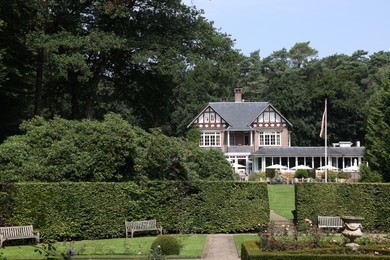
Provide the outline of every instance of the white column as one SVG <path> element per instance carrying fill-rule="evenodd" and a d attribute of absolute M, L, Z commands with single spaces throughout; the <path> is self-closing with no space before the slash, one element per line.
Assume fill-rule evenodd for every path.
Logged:
<path fill-rule="evenodd" d="M 314 169 L 315 162 L 314 161 L 314 157 L 312 157 L 312 163 L 311 167 Z"/>
<path fill-rule="evenodd" d="M 230 146 L 230 133 L 231 132 L 227 131 L 227 146 Z"/>
<path fill-rule="evenodd" d="M 290 168 L 289 159 L 289 157 L 287 157 L 287 167 Z"/>
<path fill-rule="evenodd" d="M 265 170 L 266 164 L 265 166 L 266 161 L 264 155 L 262 158 L 262 172 L 265 172 Z"/>

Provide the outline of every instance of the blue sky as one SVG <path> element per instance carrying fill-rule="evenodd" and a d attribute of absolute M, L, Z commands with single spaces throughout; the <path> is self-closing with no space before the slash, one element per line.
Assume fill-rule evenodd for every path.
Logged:
<path fill-rule="evenodd" d="M 390 1 L 386 0 L 264 0 L 243 0 L 239 1 L 227 0 L 182 0 L 187 5 L 194 5 L 205 12 L 204 16 L 210 21 L 214 21 L 214 27 L 236 40 L 235 48 L 240 49 L 243 54 L 247 55 L 256 50 L 260 50 L 261 58 L 267 57 L 275 51 L 285 48 L 289 50 L 295 43 L 310 41 L 310 46 L 318 51 L 318 58 L 326 57 L 335 54 L 345 54 L 350 55 L 357 50 L 369 51 L 369 55 L 379 51 L 390 51 Z"/>

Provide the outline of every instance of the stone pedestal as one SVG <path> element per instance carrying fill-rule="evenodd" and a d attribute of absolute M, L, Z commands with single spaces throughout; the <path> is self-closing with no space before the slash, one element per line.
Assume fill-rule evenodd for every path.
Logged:
<path fill-rule="evenodd" d="M 348 242 L 345 246 L 349 247 L 355 250 L 359 247 L 359 244 L 355 243 L 355 239 L 360 237 L 363 235 L 362 230 L 362 224 L 361 224 L 364 219 L 364 217 L 358 216 L 341 216 L 342 221 L 343 219 L 344 225 L 344 229 L 341 234 L 350 239 L 349 244 Z"/>

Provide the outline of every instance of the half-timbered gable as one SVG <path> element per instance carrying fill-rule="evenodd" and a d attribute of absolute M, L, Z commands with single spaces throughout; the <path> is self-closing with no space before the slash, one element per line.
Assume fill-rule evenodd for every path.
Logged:
<path fill-rule="evenodd" d="M 291 124 L 271 105 L 269 105 L 260 115 L 256 117 L 256 119 L 252 122 L 252 126 L 254 129 L 267 128 L 282 127 L 286 127 Z"/>
<path fill-rule="evenodd" d="M 284 116 L 271 105 L 270 104 L 252 121 L 251 126 L 256 132 L 258 136 L 258 140 L 256 140 L 258 147 L 271 146 L 279 146 L 286 147 L 290 145 L 290 141 L 289 137 L 288 130 L 292 125 Z"/>
<path fill-rule="evenodd" d="M 228 123 L 212 108 L 208 105 L 192 122 L 190 125 L 193 124 L 197 124 L 198 128 L 201 129 L 224 129 L 228 127 Z"/>

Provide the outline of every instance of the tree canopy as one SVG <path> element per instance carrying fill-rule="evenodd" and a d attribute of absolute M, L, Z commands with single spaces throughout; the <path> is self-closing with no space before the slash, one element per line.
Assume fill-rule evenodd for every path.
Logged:
<path fill-rule="evenodd" d="M 91 120 L 68 120 L 57 117 L 51 120 L 45 120 L 39 116 L 22 123 L 21 128 L 24 134 L 10 137 L 0 146 L 0 181 L 5 182 L 28 181 L 45 181 L 49 182 L 68 181 L 118 181 L 152 179 L 181 180 L 185 181 L 202 179 L 211 180 L 233 180 L 233 169 L 220 151 L 212 150 L 204 151 L 195 144 L 180 138 L 172 138 L 166 136 L 157 130 L 148 133 L 141 129 L 133 126 L 116 114 L 107 114 L 103 121 Z"/>
<path fill-rule="evenodd" d="M 324 99 L 328 99 L 328 142 L 349 141 L 359 141 L 368 148 L 367 157 L 373 168 L 389 159 L 387 152 L 380 155 L 370 148 L 380 144 L 377 139 L 387 133 L 380 134 L 374 123 L 381 116 L 387 100 L 382 100 L 388 91 L 385 71 L 390 67 L 390 52 L 382 51 L 369 55 L 365 50 L 356 50 L 352 55 L 336 54 L 318 59 L 318 51 L 307 42 L 298 42 L 288 49 L 276 50 L 268 57 L 261 57 L 261 50 L 256 50 L 247 57 L 234 48 L 234 40 L 214 27 L 213 23 L 204 18 L 202 11 L 185 5 L 179 0 L 107 0 L 69 1 L 49 0 L 45 1 L 33 0 L 17 1 L 0 1 L 0 139 L 4 141 L 8 137 L 22 132 L 27 123 L 19 124 L 36 116 L 51 120 L 57 116 L 65 120 L 103 120 L 105 115 L 112 112 L 119 114 L 129 123 L 147 131 L 158 127 L 165 134 L 178 137 L 187 135 L 187 124 L 210 102 L 223 99 L 232 100 L 234 87 L 242 87 L 244 100 L 271 102 L 293 125 L 291 143 L 298 146 L 318 146 L 323 144 L 318 135 L 320 127 Z M 178 153 L 175 157 L 180 158 L 186 155 Z M 178 169 L 183 165 L 169 165 Z"/>
<path fill-rule="evenodd" d="M 370 168 L 372 171 L 381 173 L 385 181 L 390 181 L 390 103 L 390 68 L 384 68 L 377 73 L 376 78 L 377 82 L 376 84 L 377 89 L 370 102 L 370 106 L 367 123 L 367 141 L 366 156 L 370 164 Z"/>
<path fill-rule="evenodd" d="M 174 114 L 183 102 L 181 98 L 188 94 L 196 97 L 196 92 L 205 91 L 210 94 L 197 101 L 206 102 L 210 96 L 227 95 L 232 84 L 235 67 L 240 56 L 237 51 L 232 48 L 233 42 L 227 35 L 220 33 L 202 16 L 200 11 L 182 4 L 180 0 L 146 1 L 110 1 L 96 0 L 75 2 L 54 0 L 46 1 L 28 0 L 30 1 L 4 1 L 0 3 L 0 18 L 4 20 L 4 27 L 0 35 L 1 40 L 0 49 L 5 49 L 7 54 L 3 60 L 6 70 L 6 78 L 1 95 L 3 109 L 11 107 L 15 108 L 0 116 L 6 131 L 16 132 L 15 127 L 24 119 L 28 119 L 35 115 L 51 118 L 56 115 L 69 119 L 101 119 L 108 112 L 116 112 L 124 115 L 126 119 L 144 128 L 163 127 L 169 133 L 181 132 L 183 128 Z M 190 93 L 182 87 L 191 83 L 191 74 L 204 84 L 193 87 L 194 93 Z M 211 82 L 214 86 L 214 90 L 208 90 Z M 171 121 L 175 121 L 177 125 L 172 125 Z M 203 75 L 206 70 L 208 75 Z"/>

